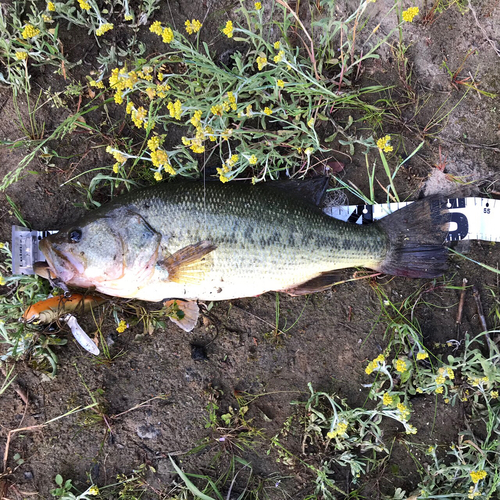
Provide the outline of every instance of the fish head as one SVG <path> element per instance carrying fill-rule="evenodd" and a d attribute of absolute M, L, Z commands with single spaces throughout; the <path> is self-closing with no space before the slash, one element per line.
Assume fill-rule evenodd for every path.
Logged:
<path fill-rule="evenodd" d="M 151 274 L 157 259 L 162 234 L 155 232 L 143 217 L 129 209 L 118 208 L 101 215 L 93 214 L 41 240 L 40 248 L 47 260 L 50 276 L 55 276 L 68 285 L 85 288 L 93 286 L 107 294 L 109 286 L 117 286 L 119 291 L 120 283 L 133 283 L 136 288 L 142 279 Z"/>

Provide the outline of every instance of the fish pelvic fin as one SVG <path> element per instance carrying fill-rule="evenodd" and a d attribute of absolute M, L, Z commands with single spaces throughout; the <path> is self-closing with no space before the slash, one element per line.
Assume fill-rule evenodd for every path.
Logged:
<path fill-rule="evenodd" d="M 447 258 L 448 252 L 445 244 L 450 225 L 450 215 L 447 205 L 447 199 L 439 197 L 431 197 L 413 203 L 381 219 L 377 224 L 386 234 L 388 244 L 386 256 L 379 266 L 373 269 L 392 275 L 416 278 L 434 278 L 443 274 L 447 269 Z"/>
<path fill-rule="evenodd" d="M 168 271 L 168 281 L 184 284 L 200 284 L 205 278 L 207 273 L 210 269 L 211 263 L 206 257 L 217 247 L 207 240 L 205 240 L 182 248 L 168 257 L 164 261 L 157 263 L 162 267 Z"/>
<path fill-rule="evenodd" d="M 196 301 L 170 300 L 166 300 L 163 304 L 166 310 L 166 313 L 169 317 L 171 321 L 187 332 L 193 331 L 197 323 L 199 315 L 199 308 Z"/>

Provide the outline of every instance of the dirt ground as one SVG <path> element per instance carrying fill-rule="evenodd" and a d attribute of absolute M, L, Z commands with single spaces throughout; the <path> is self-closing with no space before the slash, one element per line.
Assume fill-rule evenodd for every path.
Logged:
<path fill-rule="evenodd" d="M 43 428 L 15 434 L 10 443 L 7 464 L 11 472 L 6 498 L 49 498 L 57 473 L 83 490 L 92 482 L 100 486 L 113 483 L 120 474 L 129 475 L 143 464 L 153 467 L 145 472 L 146 491 L 141 498 L 165 498 L 177 479 L 168 456 L 173 454 L 185 471 L 219 477 L 234 451 L 252 464 L 254 475 L 265 486 L 262 497 L 303 499 L 314 492 L 314 477 L 303 463 L 284 463 L 269 442 L 293 416 L 288 434 L 281 434 L 280 442 L 304 462 L 320 467 L 326 453 L 315 446 L 302 446 L 301 407 L 290 403 L 308 399 L 308 382 L 315 389 L 339 394 L 351 407 L 364 405 L 370 378 L 365 373 L 366 363 L 381 353 L 388 342 L 383 323 L 375 323 L 380 313 L 379 301 L 368 279 L 341 285 L 329 291 L 306 297 L 279 296 L 279 334 L 276 330 L 276 294 L 215 304 L 208 319 L 189 334 L 169 322 L 165 328 L 144 334 L 142 322 L 118 334 L 112 317 L 103 312 L 103 330 L 110 346 L 111 362 L 89 355 L 68 336 L 68 345 L 54 348 L 59 359 L 58 374 L 54 379 L 25 361 L 16 365 L 17 380 L 29 397 L 27 406 L 13 389 L 1 394 L 0 453 L 3 457 L 8 430 L 39 425 L 78 406 L 92 403 L 90 391 L 97 397 L 107 417 L 105 422 L 90 410 L 60 419 Z M 368 62 L 355 85 L 379 84 L 395 86 L 389 92 L 395 105 L 382 133 L 401 137 L 401 147 L 411 152 L 422 140 L 422 131 L 432 129 L 423 148 L 404 166 L 404 174 L 397 177 L 399 192 L 409 195 L 457 192 L 451 176 L 463 180 L 462 193 L 500 193 L 500 124 L 497 120 L 500 97 L 491 98 L 463 84 L 475 81 L 478 89 L 500 95 L 500 1 L 494 0 L 472 1 L 473 10 L 454 6 L 425 20 L 433 1 L 402 2 L 420 7 L 419 18 L 404 29 L 411 86 L 405 87 L 392 47 L 382 45 L 379 59 Z M 50 167 L 38 157 L 28 167 L 23 178 L 0 194 L 0 241 L 9 241 L 11 228 L 17 221 L 4 195 L 13 200 L 34 229 L 56 229 L 85 212 L 86 190 L 68 179 L 110 161 L 88 133 L 78 131 L 51 147 L 68 160 L 56 159 Z M 410 497 L 419 480 L 417 463 L 428 460 L 419 444 L 451 444 L 468 424 L 466 405 L 447 406 L 440 397 L 414 397 L 412 421 L 419 433 L 404 441 L 400 425 L 385 425 L 385 440 L 393 446 L 384 465 L 355 485 L 344 467 L 330 472 L 340 488 L 349 493 L 358 488 L 361 498 L 391 498 L 399 487 Z M 463 277 L 479 287 L 486 312 L 492 307 L 488 286 L 499 291 L 496 276 L 454 256 L 446 277 L 437 281 L 377 278 L 391 300 L 397 301 L 423 289 L 431 308 L 422 303 L 413 311 L 422 328 L 425 345 L 433 352 L 446 355 L 453 348 L 434 345 L 482 331 L 472 297 L 467 295 L 461 329 L 455 327 L 459 291 L 442 288 L 444 281 L 460 287 Z M 206 426 L 209 402 L 216 402 L 219 415 L 238 405 L 237 394 L 259 395 L 247 410 L 254 428 L 262 430 L 262 438 L 249 448 L 237 450 L 226 435 Z M 167 8 L 156 12 L 155 19 L 181 27 L 186 19 L 203 16 L 209 7 L 204 36 L 218 52 L 228 48 L 216 29 L 232 15 L 231 5 L 198 0 L 191 2 L 165 2 Z M 0 139 L 12 141 L 24 136 L 10 90 L 0 88 Z M 96 50 L 93 39 L 76 30 L 62 33 L 67 57 L 71 60 Z M 459 248 L 472 258 L 497 268 L 500 255 L 497 245 L 474 241 Z M 76 96 L 60 108 L 42 106 L 36 119 L 51 131 L 79 104 Z M 347 163 L 343 154 L 338 159 L 347 164 L 342 176 L 366 191 L 368 183 L 363 156 L 357 153 Z M 387 34 L 393 26 L 383 15 L 394 2 L 379 0 L 369 7 L 373 13 L 366 32 L 381 23 L 376 36 Z M 55 93 L 64 85 L 59 76 L 34 70 L 32 99 L 48 86 Z M 1 147 L 0 178 L 16 167 L 27 150 Z M 356 2 L 338 1 L 339 16 L 351 10 Z M 79 78 L 92 69 L 84 61 L 71 76 Z M 25 120 L 29 111 L 22 97 L 17 104 Z M 145 27 L 141 34 L 154 50 L 154 39 Z M 371 123 L 357 123 L 358 133 L 368 133 Z M 436 124 L 438 110 L 451 111 L 448 117 Z M 246 485 L 241 474 L 231 498 Z M 303 1 L 301 13 L 307 21 L 309 5 Z M 80 177 L 82 185 L 90 183 L 92 173 Z M 105 202 L 110 192 L 97 192 L 96 197 Z M 97 125 L 104 122 L 103 116 L 89 116 Z M 377 200 L 385 201 L 382 189 L 377 189 Z M 443 66 L 443 60 L 455 75 L 452 79 Z M 24 461 L 21 465 L 13 458 L 17 453 Z M 343 272 L 345 279 L 353 276 L 351 270 Z M 202 442 L 208 445 L 189 454 Z M 408 91 L 416 98 L 409 104 Z"/>

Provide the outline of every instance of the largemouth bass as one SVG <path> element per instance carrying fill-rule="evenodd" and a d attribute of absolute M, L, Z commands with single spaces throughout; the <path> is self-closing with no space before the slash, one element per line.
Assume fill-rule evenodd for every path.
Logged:
<path fill-rule="evenodd" d="M 253 185 L 238 183 L 224 184 L 213 182 L 205 183 L 160 184 L 121 196 L 40 242 L 40 247 L 47 259 L 50 273 L 68 285 L 82 288 L 93 287 L 104 294 L 156 302 L 170 298 L 186 301 L 207 300 L 225 300 L 258 295 L 268 291 L 283 291 L 297 295 L 323 290 L 335 281 L 334 270 L 361 266 L 390 274 L 411 277 L 436 277 L 446 271 L 446 249 L 443 245 L 448 231 L 449 217 L 445 204 L 435 199 L 419 201 L 373 224 L 363 226 L 341 222 L 328 216 L 302 195 L 296 194 L 297 183 L 272 183 Z M 195 326 L 197 315 L 191 305 L 182 327 L 189 331 Z"/>

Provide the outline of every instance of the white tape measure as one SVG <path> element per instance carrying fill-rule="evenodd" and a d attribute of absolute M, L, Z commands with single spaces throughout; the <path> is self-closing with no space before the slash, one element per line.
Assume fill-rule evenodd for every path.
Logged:
<path fill-rule="evenodd" d="M 465 198 L 452 198 L 445 200 L 451 214 L 451 225 L 447 241 L 472 240 L 500 241 L 500 200 L 494 200 L 476 197 L 469 197 Z M 12 226 L 12 274 L 33 274 L 33 263 L 44 259 L 43 255 L 39 248 L 39 241 L 50 234 L 56 233 L 58 231 L 31 231 L 26 228 L 18 226 Z M 412 202 L 369 205 L 359 205 L 328 207 L 323 210 L 329 216 L 348 222 L 360 224 L 368 224 L 412 203 Z"/>
<path fill-rule="evenodd" d="M 445 201 L 451 215 L 451 226 L 447 241 L 471 240 L 500 241 L 500 201 L 476 197 L 468 197 L 464 198 L 451 198 Z M 331 207 L 325 208 L 324 212 L 328 215 L 344 221 L 360 224 L 368 224 L 412 203 L 412 202 L 371 205 L 358 205 Z"/>

